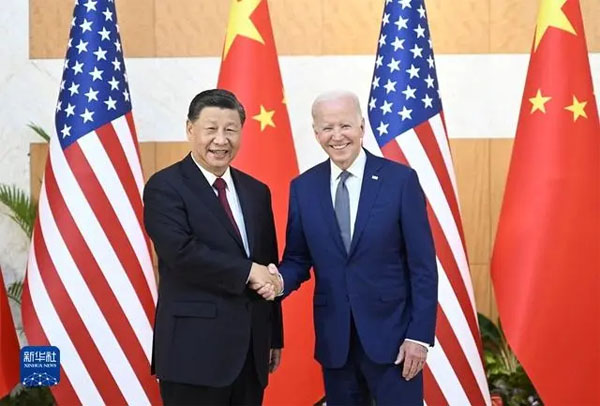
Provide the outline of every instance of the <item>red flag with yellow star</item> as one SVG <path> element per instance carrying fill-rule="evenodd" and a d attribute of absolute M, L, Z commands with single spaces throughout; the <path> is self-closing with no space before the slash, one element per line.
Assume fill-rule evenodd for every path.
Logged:
<path fill-rule="evenodd" d="M 600 126 L 592 82 L 579 0 L 542 0 L 535 35 L 502 209 L 494 249 L 491 271 L 501 319 L 507 339 L 546 405 L 600 405 L 600 277 Z"/>
<path fill-rule="evenodd" d="M 279 249 L 284 247 L 288 205 L 289 183 L 299 173 L 276 50 L 269 15 L 267 0 L 232 0 L 218 83 L 218 87 L 234 92 L 245 107 L 247 117 L 242 136 L 242 144 L 233 165 L 267 184 L 271 190 Z M 298 292 L 283 301 L 285 346 L 280 367 L 270 378 L 265 398 L 265 404 L 280 405 L 313 405 L 324 395 L 320 369 L 313 358 L 314 344 L 314 334 L 312 316 L 312 282 L 308 281 Z"/>

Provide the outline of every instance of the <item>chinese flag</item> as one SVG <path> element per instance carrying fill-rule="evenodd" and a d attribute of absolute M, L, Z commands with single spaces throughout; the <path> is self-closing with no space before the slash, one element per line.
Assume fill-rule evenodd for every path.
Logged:
<path fill-rule="evenodd" d="M 267 0 L 232 0 L 229 21 L 222 58 L 218 87 L 234 92 L 244 105 L 247 117 L 242 136 L 242 145 L 233 165 L 267 184 L 271 190 L 279 249 L 283 251 L 287 217 L 289 186 L 291 179 L 298 175 L 298 168 L 286 103 L 268 9 Z M 314 346 L 314 334 L 312 316 L 312 298 L 313 288 L 311 282 L 285 300 L 283 304 L 285 345 L 280 368 L 271 376 L 265 397 L 265 404 L 278 405 L 313 405 L 324 395 L 320 368 L 313 358 Z"/>
<path fill-rule="evenodd" d="M 19 380 L 19 353 L 20 349 L 5 289 L 1 269 L 0 272 L 0 398 L 5 396 L 12 390 Z"/>
<path fill-rule="evenodd" d="M 546 405 L 600 405 L 600 209 L 600 129 L 580 8 L 578 0 L 542 0 L 537 25 L 494 250 L 491 271 L 501 319 L 508 341 Z"/>

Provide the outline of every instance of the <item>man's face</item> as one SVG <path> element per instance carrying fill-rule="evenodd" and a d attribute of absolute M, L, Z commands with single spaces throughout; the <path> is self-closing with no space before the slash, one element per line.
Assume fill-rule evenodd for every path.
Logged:
<path fill-rule="evenodd" d="M 333 162 L 342 169 L 346 169 L 354 162 L 360 151 L 364 134 L 364 120 L 359 112 L 355 103 L 352 98 L 343 96 L 335 99 L 320 101 L 314 108 L 313 127 L 317 140 Z"/>
<path fill-rule="evenodd" d="M 239 150 L 241 139 L 241 132 L 242 126 L 239 114 L 236 110 L 216 107 L 205 107 L 201 111 L 197 119 L 193 122 L 187 121 L 186 126 L 187 137 L 191 144 L 192 153 L 195 159 L 201 166 L 217 176 L 223 175 L 229 165 Z"/>

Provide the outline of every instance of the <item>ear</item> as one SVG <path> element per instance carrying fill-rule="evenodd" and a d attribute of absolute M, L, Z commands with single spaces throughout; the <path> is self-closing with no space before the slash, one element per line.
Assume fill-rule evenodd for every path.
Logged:
<path fill-rule="evenodd" d="M 186 135 L 188 140 L 191 141 L 192 141 L 192 132 L 193 124 L 188 118 L 186 121 Z"/>
<path fill-rule="evenodd" d="M 360 126 L 361 132 L 361 138 L 364 137 L 365 129 L 365 120 L 364 118 L 365 117 L 361 118 L 361 122 Z"/>

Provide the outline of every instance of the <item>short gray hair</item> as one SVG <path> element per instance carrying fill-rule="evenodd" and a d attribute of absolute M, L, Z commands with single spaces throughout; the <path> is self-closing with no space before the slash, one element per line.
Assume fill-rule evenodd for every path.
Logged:
<path fill-rule="evenodd" d="M 348 98 L 352 100 L 356 108 L 357 115 L 362 119 L 362 111 L 360 105 L 359 99 L 353 92 L 345 90 L 335 90 L 322 93 L 316 97 L 312 105 L 311 112 L 314 121 L 317 106 L 321 103 L 327 101 L 335 100 L 344 98 Z"/>

